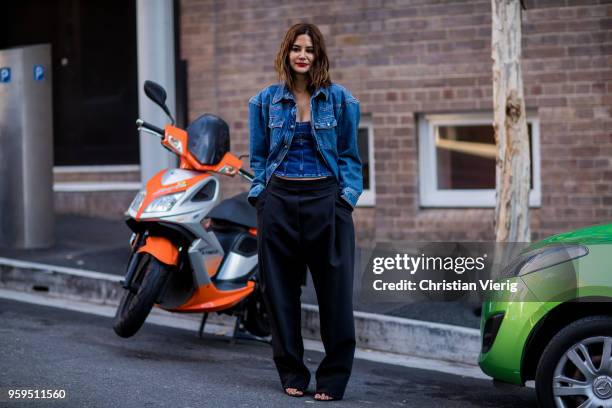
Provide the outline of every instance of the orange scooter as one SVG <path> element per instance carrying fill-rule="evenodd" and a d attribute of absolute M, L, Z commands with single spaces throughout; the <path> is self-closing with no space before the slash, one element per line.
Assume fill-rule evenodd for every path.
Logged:
<path fill-rule="evenodd" d="M 224 313 L 237 316 L 234 336 L 261 339 L 271 332 L 258 284 L 258 272 L 256 212 L 246 200 L 247 192 L 221 201 L 221 178 L 239 175 L 251 182 L 253 176 L 242 168 L 242 160 L 230 152 L 230 137 L 228 124 L 218 116 L 203 114 L 184 130 L 174 126 L 174 121 L 165 103 L 167 93 L 160 85 L 147 80 L 144 85 L 145 94 L 165 111 L 172 121 L 163 130 L 142 120 L 137 120 L 138 129 L 160 137 L 163 146 L 180 158 L 179 168 L 164 169 L 152 177 L 134 199 L 126 213 L 126 223 L 133 232 L 130 242 L 132 250 L 122 285 L 125 290 L 114 319 L 114 330 L 120 337 L 130 337 L 138 331 L 154 306 L 175 313 L 203 313 L 200 336 L 210 312 Z"/>

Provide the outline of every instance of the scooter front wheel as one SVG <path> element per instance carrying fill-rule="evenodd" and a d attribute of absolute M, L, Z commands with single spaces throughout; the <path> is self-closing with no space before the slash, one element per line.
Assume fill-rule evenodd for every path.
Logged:
<path fill-rule="evenodd" d="M 134 281 L 138 286 L 136 294 L 129 290 L 126 290 L 118 307 L 114 320 L 114 332 L 121 337 L 131 337 L 141 328 L 150 312 L 166 282 L 168 275 L 168 271 L 164 265 L 148 254 L 144 254 L 135 272 Z"/>

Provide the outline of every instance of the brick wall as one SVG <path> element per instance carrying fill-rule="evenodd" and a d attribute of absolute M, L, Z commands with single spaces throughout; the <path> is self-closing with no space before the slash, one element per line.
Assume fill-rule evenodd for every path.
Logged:
<path fill-rule="evenodd" d="M 262 88 L 276 81 L 273 59 L 286 29 L 295 22 L 306 21 L 317 23 L 325 36 L 332 65 L 332 80 L 348 87 L 361 102 L 362 113 L 371 115 L 375 135 L 376 207 L 355 209 L 354 217 L 359 244 L 392 240 L 477 240 L 493 238 L 493 209 L 425 209 L 419 207 L 417 148 L 415 113 L 466 112 L 492 109 L 490 39 L 491 1 L 372 0 L 320 1 L 231 1 L 181 0 L 181 44 L 183 57 L 188 60 L 190 120 L 203 112 L 218 113 L 229 122 L 232 135 L 232 150 L 238 154 L 248 153 L 247 103 L 249 98 Z M 612 118 L 612 6 L 602 1 L 526 1 L 523 23 L 523 67 L 527 108 L 536 109 L 540 118 L 542 206 L 531 211 L 533 239 L 576 227 L 612 221 Z M 247 188 L 247 184 L 237 180 L 226 185 L 224 193 L 231 194 Z"/>

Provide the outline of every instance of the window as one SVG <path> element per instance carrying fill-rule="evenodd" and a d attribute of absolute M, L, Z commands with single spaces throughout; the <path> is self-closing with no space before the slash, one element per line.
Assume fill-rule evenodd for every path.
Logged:
<path fill-rule="evenodd" d="M 374 166 L 373 131 L 371 119 L 367 117 L 361 117 L 360 126 L 358 132 L 358 145 L 360 157 L 362 162 L 363 184 L 363 192 L 358 201 L 357 206 L 375 206 L 375 187 Z"/>
<path fill-rule="evenodd" d="M 495 207 L 495 180 L 496 150 L 492 120 L 493 114 L 442 114 L 420 115 L 418 119 L 419 141 L 419 179 L 420 205 L 426 207 Z M 531 153 L 530 206 L 539 206 L 541 201 L 540 175 L 539 124 L 536 116 L 528 114 L 527 119 Z"/>

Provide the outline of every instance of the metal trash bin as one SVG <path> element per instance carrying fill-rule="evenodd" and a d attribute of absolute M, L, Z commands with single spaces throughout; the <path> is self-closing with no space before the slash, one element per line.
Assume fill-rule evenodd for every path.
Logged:
<path fill-rule="evenodd" d="M 53 162 L 53 142 L 51 48 L 50 44 L 45 44 L 0 50 L 0 246 L 14 248 L 36 248 L 52 246 L 54 239 Z"/>

